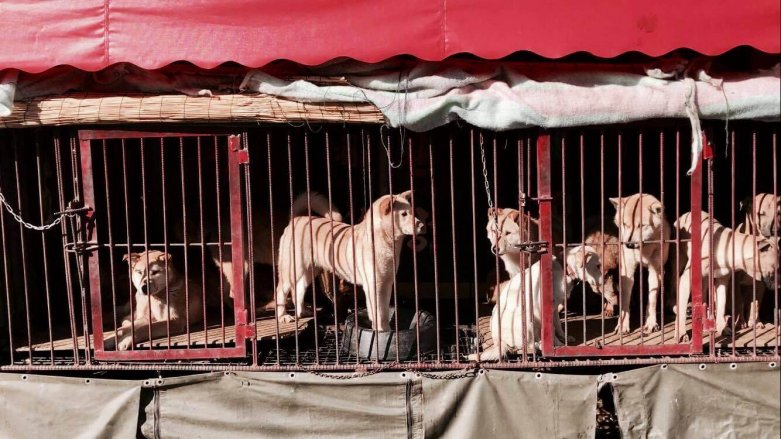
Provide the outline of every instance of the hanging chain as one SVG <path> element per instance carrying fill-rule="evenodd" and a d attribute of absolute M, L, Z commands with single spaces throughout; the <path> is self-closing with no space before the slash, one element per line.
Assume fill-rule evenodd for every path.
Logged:
<path fill-rule="evenodd" d="M 497 243 L 500 238 L 500 232 L 498 228 L 498 213 L 494 207 L 491 195 L 490 185 L 486 160 L 485 156 L 484 139 L 481 131 L 479 134 L 479 143 L 482 166 L 482 172 L 484 179 L 484 185 L 488 203 L 490 220 L 492 221 L 493 225 L 492 229 L 495 235 L 495 240 Z M 491 246 L 491 252 L 495 255 L 497 255 L 495 248 L 495 246 Z"/>
<path fill-rule="evenodd" d="M 77 212 L 74 210 L 67 210 L 53 214 L 58 217 L 50 223 L 38 226 L 24 221 L 20 214 L 16 212 L 13 208 L 7 201 L 3 193 L 0 190 L 0 203 L 11 216 L 21 225 L 28 229 L 38 231 L 46 231 L 60 224 L 64 217 L 71 218 L 77 216 Z"/>

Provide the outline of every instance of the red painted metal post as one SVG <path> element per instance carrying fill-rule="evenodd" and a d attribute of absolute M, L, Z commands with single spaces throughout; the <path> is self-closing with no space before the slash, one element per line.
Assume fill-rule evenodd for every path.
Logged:
<path fill-rule="evenodd" d="M 540 240 L 552 244 L 551 202 L 550 147 L 550 133 L 541 131 L 537 138 L 538 188 L 538 196 L 540 220 Z M 554 356 L 553 338 L 554 334 L 554 322 L 550 319 L 554 314 L 552 285 L 553 281 L 552 274 L 552 245 L 549 244 L 547 252 L 543 254 L 540 260 L 541 292 L 542 301 L 541 306 L 541 341 L 543 356 Z"/>

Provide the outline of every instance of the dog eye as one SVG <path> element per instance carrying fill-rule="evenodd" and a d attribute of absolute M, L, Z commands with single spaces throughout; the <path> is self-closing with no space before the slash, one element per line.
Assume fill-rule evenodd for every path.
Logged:
<path fill-rule="evenodd" d="M 506 236 L 510 235 L 510 232 L 509 231 L 505 231 L 504 234 Z"/>
<path fill-rule="evenodd" d="M 401 216 L 404 217 L 408 216 L 408 213 L 407 212 L 403 212 L 402 211 Z"/>

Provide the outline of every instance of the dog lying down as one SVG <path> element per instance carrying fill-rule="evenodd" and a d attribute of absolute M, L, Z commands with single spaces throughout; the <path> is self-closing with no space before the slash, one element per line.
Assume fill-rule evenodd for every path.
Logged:
<path fill-rule="evenodd" d="M 304 297 L 307 288 L 320 271 L 325 270 L 335 273 L 339 278 L 362 287 L 373 329 L 384 331 L 389 330 L 389 308 L 393 282 L 399 263 L 403 240 L 408 236 L 425 233 L 425 224 L 414 216 L 411 205 L 412 191 L 394 195 L 385 195 L 375 200 L 361 222 L 352 226 L 339 221 L 332 217 L 302 216 L 295 217 L 286 227 L 280 239 L 278 266 L 279 279 L 276 289 L 276 300 L 279 319 L 283 321 L 292 321 L 294 317 L 286 313 L 287 294 L 294 290 L 296 316 L 301 318 L 304 307 Z"/>
<path fill-rule="evenodd" d="M 508 352 L 522 350 L 525 337 L 528 352 L 538 349 L 541 338 L 541 303 L 540 260 L 524 271 L 525 288 L 521 288 L 522 284 L 521 273 L 517 274 L 500 286 L 501 290 L 498 304 L 494 306 L 491 318 L 491 333 L 493 345 L 483 353 L 469 355 L 469 359 L 475 361 L 497 361 L 505 357 Z M 576 280 L 585 280 L 595 289 L 598 285 L 601 274 L 601 268 L 598 253 L 593 247 L 582 245 L 568 250 L 566 260 L 566 272 L 562 267 L 558 259 L 554 257 L 552 264 L 553 278 L 553 309 L 552 319 L 555 331 L 554 345 L 559 346 L 563 344 L 564 334 L 558 313 L 559 305 L 568 299 L 573 286 Z M 523 296 L 524 304 L 520 303 Z"/>
<path fill-rule="evenodd" d="M 168 335 L 174 335 L 186 333 L 188 322 L 190 326 L 203 322 L 203 291 L 201 285 L 195 281 L 186 279 L 174 266 L 171 255 L 162 251 L 151 250 L 140 253 L 131 253 L 128 261 L 131 267 L 131 278 L 135 290 L 133 314 L 125 317 L 116 332 L 116 339 L 112 336 L 104 341 L 104 350 L 127 350 L 136 344 Z M 128 260 L 128 256 L 124 255 L 123 260 Z"/>

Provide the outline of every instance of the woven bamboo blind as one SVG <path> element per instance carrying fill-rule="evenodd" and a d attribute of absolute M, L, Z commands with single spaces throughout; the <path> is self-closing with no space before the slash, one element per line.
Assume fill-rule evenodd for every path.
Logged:
<path fill-rule="evenodd" d="M 166 123 L 249 122 L 295 122 L 380 123 L 384 121 L 382 113 L 374 106 L 368 103 L 349 104 L 331 103 L 303 103 L 260 94 L 253 95 L 239 94 L 196 97 L 181 95 L 126 94 L 121 96 L 113 95 L 77 93 L 50 97 L 45 97 L 15 103 L 12 114 L 0 119 L 0 127 L 55 126 L 89 124 Z"/>

